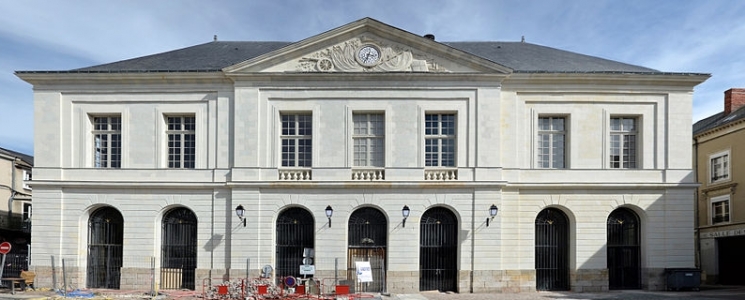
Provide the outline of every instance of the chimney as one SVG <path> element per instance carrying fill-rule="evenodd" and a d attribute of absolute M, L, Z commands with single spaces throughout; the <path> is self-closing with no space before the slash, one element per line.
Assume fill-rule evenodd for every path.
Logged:
<path fill-rule="evenodd" d="M 724 92 L 725 97 L 724 98 L 724 115 L 727 115 L 741 107 L 745 105 L 745 88 L 732 88 Z"/>

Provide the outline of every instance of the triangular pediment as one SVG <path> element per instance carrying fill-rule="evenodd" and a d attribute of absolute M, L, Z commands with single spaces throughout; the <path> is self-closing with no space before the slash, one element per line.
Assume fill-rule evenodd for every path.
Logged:
<path fill-rule="evenodd" d="M 437 42 L 432 39 L 410 33 L 369 18 L 365 18 L 298 42 L 224 69 L 227 74 L 256 73 L 343 73 L 407 72 L 428 73 L 476 73 L 499 74 L 512 73 L 509 68 Z"/>

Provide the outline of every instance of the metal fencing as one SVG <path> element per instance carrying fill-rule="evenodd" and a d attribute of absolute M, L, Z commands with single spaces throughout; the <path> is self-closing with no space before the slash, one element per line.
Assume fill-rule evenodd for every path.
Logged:
<path fill-rule="evenodd" d="M 28 254 L 23 253 L 21 254 L 16 254 L 10 253 L 5 255 L 4 264 L 2 274 L 2 278 L 19 278 L 21 271 L 28 270 Z M 9 287 L 12 281 L 2 280 L 1 285 L 5 287 Z"/>
<path fill-rule="evenodd" d="M 270 282 L 274 287 L 281 286 L 286 289 L 299 290 L 307 289 L 307 293 L 322 294 L 331 294 L 338 293 L 337 286 L 341 287 L 344 293 L 369 293 L 385 291 L 385 261 L 373 254 L 357 256 L 353 259 L 337 258 L 306 259 L 305 261 L 314 264 L 303 264 L 295 265 L 292 269 L 292 275 L 279 274 L 272 264 L 258 259 L 247 258 L 242 261 L 234 261 L 230 269 L 202 269 L 190 267 L 198 265 L 193 261 L 177 265 L 173 263 L 165 265 L 155 257 L 123 257 L 121 263 L 114 269 L 110 270 L 107 276 L 116 274 L 116 278 L 107 278 L 113 282 L 118 282 L 119 286 L 113 289 L 147 291 L 154 296 L 161 290 L 191 290 L 204 293 L 214 293 L 226 285 L 233 286 L 242 281 L 245 286 L 258 282 Z M 76 257 L 57 257 L 51 256 L 51 269 L 36 267 L 37 280 L 44 280 L 43 287 L 52 286 L 54 290 L 65 293 L 78 289 L 97 288 L 87 285 L 99 279 L 86 278 L 97 274 L 89 271 L 89 263 L 82 262 Z M 354 261 L 369 261 L 372 281 L 360 282 L 358 273 L 352 268 Z M 22 257 L 17 257 L 10 265 L 20 265 L 15 269 L 6 269 L 8 276 L 17 276 L 25 265 Z M 350 249 L 356 254 L 360 249 Z M 288 279 L 296 284 L 289 284 Z M 284 271 L 290 271 L 289 267 Z"/>

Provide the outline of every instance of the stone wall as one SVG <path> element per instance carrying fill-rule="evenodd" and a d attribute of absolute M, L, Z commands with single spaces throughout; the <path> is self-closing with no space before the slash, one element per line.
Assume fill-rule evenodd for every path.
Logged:
<path fill-rule="evenodd" d="M 571 290 L 577 292 L 607 292 L 609 289 L 609 280 L 608 269 L 580 269 L 575 271 L 570 272 L 570 278 Z"/>
<path fill-rule="evenodd" d="M 388 277 L 387 281 L 388 285 L 388 291 L 392 293 L 399 293 L 397 294 L 406 293 L 415 293 L 419 292 L 419 271 L 387 271 Z"/>
<path fill-rule="evenodd" d="M 664 268 L 643 268 L 641 282 L 642 280 L 642 289 L 647 290 L 666 290 L 666 281 L 665 272 Z"/>

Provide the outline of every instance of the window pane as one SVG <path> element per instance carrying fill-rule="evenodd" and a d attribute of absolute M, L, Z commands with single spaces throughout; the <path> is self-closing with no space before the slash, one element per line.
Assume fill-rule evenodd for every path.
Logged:
<path fill-rule="evenodd" d="M 121 168 L 121 118 L 117 116 L 92 116 L 93 140 L 93 166 L 97 168 Z"/>
<path fill-rule="evenodd" d="M 610 167 L 613 168 L 637 168 L 637 144 L 636 123 L 636 119 L 632 118 L 611 118 L 611 132 L 609 149 L 611 154 Z"/>
<path fill-rule="evenodd" d="M 384 146 L 382 142 L 384 135 L 384 115 L 379 113 L 374 113 L 370 114 L 353 114 L 354 128 L 353 139 L 355 147 L 354 150 L 354 166 L 369 166 L 380 167 L 384 166 Z"/>
<path fill-rule="evenodd" d="M 312 140 L 310 137 L 312 134 L 312 115 L 304 114 L 281 114 L 282 126 L 282 135 L 280 138 L 282 141 L 282 153 L 281 155 L 283 167 L 310 167 L 312 161 L 311 157 L 312 151 Z"/>
<path fill-rule="evenodd" d="M 565 118 L 561 117 L 539 117 L 538 121 L 539 125 L 539 129 L 536 141 L 537 147 L 537 155 L 536 167 L 541 168 L 564 168 L 565 136 L 564 128 Z"/>
<path fill-rule="evenodd" d="M 168 131 L 167 129 L 169 157 L 168 168 L 195 168 L 196 154 L 196 118 L 193 116 L 166 116 Z"/>
<path fill-rule="evenodd" d="M 425 114 L 425 166 L 438 166 L 453 167 L 457 164 L 455 162 L 456 142 L 456 114 Z"/>

